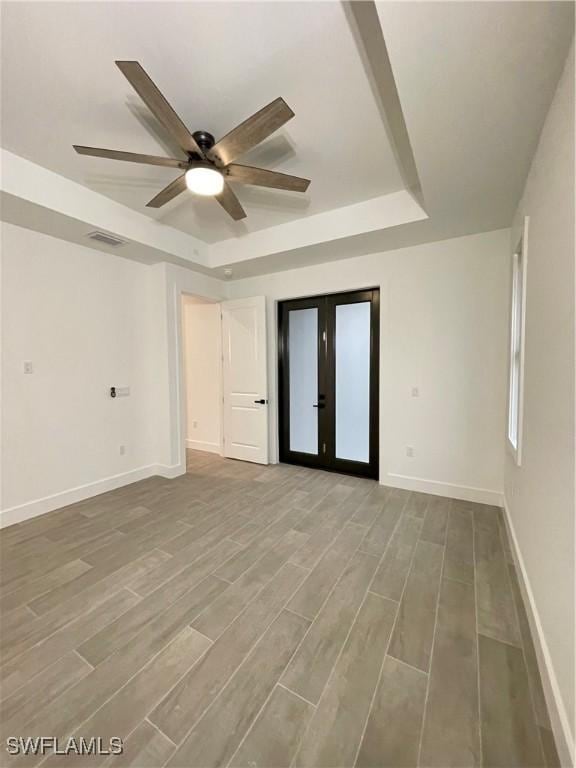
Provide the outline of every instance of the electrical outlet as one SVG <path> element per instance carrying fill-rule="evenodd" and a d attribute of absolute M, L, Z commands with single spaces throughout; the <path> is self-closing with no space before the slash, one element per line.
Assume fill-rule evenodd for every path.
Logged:
<path fill-rule="evenodd" d="M 126 446 L 124 445 L 120 445 L 119 447 L 119 451 L 120 455 L 125 455 L 126 451 Z"/>
<path fill-rule="evenodd" d="M 198 422 L 194 420 L 192 425 L 195 430 L 198 426 Z"/>
<path fill-rule="evenodd" d="M 406 449 L 406 456 L 411 458 L 414 457 L 414 448 L 411 446 L 407 446 Z"/>
<path fill-rule="evenodd" d="M 24 374 L 32 374 L 33 372 L 33 365 L 32 361 L 24 361 L 23 366 L 23 370 Z"/>
<path fill-rule="evenodd" d="M 417 387 L 412 387 L 411 394 L 412 397 L 419 397 L 419 388 Z"/>

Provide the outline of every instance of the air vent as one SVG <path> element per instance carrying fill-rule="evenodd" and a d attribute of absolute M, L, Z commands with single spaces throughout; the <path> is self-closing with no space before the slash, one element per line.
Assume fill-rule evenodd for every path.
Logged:
<path fill-rule="evenodd" d="M 125 244 L 125 242 L 118 238 L 110 234 L 104 232 L 98 231 L 88 233 L 87 237 L 98 242 L 103 243 L 109 246 L 113 247 L 117 247 Z"/>

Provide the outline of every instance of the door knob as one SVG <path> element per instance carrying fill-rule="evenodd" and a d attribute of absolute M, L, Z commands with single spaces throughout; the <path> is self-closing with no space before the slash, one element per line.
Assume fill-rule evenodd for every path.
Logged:
<path fill-rule="evenodd" d="M 255 402 L 253 403 L 260 404 L 266 404 L 268 401 L 265 399 L 258 399 L 253 401 Z"/>

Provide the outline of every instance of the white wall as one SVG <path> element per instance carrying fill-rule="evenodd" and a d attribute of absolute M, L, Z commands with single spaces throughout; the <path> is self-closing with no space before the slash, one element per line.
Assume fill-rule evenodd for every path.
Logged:
<path fill-rule="evenodd" d="M 272 460 L 277 459 L 277 319 L 277 301 L 293 297 L 371 287 L 381 288 L 381 336 L 380 481 L 385 484 L 425 490 L 447 495 L 499 503 L 503 487 L 503 438 L 505 426 L 505 384 L 507 364 L 507 303 L 509 230 L 501 230 L 254 278 L 233 282 L 229 288 L 231 298 L 264 294 L 268 299 L 269 372 L 271 411 L 270 439 Z M 406 457 L 406 446 L 414 446 L 414 458 Z M 419 387 L 420 398 L 411 397 L 412 388 Z"/>
<path fill-rule="evenodd" d="M 575 459 L 574 446 L 575 391 L 574 386 L 574 293 L 575 281 L 574 258 L 574 54 L 572 50 L 547 118 L 518 209 L 513 230 L 514 244 L 525 215 L 529 216 L 527 277 L 522 466 L 518 468 L 511 454 L 507 454 L 505 472 L 505 495 L 508 512 L 519 550 L 536 630 L 540 634 L 542 662 L 547 663 L 550 680 L 549 701 L 558 744 L 568 744 L 574 762 L 574 684 L 575 622 L 574 559 L 575 530 L 574 481 Z"/>
<path fill-rule="evenodd" d="M 154 373 L 157 362 L 156 327 L 158 318 L 153 310 L 154 270 L 143 265 L 4 223 L 2 227 L 2 425 L 3 523 L 14 522 L 22 515 L 63 505 L 72 498 L 58 494 L 104 481 L 124 483 L 141 476 L 139 472 L 157 461 L 154 427 Z M 131 396 L 112 399 L 108 392 L 111 385 L 131 387 Z M 32 374 L 23 374 L 23 361 L 30 360 L 35 368 Z M 120 454 L 120 445 L 125 445 L 125 455 Z M 100 485 L 95 492 L 107 489 Z"/>
<path fill-rule="evenodd" d="M 186 392 L 187 428 L 187 447 L 195 449 L 220 453 L 222 438 L 222 427 L 221 414 L 222 410 L 221 331 L 220 303 L 209 303 L 185 296 L 182 309 L 184 373 Z"/>
<path fill-rule="evenodd" d="M 156 473 L 172 477 L 185 471 L 184 383 L 181 361 L 181 295 L 188 292 L 217 301 L 225 295 L 223 281 L 165 263 L 150 266 L 3 223 L 2 228 L 2 477 L 0 525 L 7 525 Z M 131 386 L 130 397 L 110 399 L 109 386 Z M 29 376 L 22 373 L 24 360 L 32 360 L 35 372 Z M 120 444 L 126 447 L 125 455 L 120 455 Z"/>

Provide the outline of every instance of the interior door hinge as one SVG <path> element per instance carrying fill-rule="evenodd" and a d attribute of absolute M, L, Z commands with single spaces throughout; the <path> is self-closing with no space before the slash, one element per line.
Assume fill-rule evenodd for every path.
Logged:
<path fill-rule="evenodd" d="M 323 331 L 322 334 L 322 341 L 325 342 L 326 342 L 327 337 L 326 336 L 326 331 Z"/>
<path fill-rule="evenodd" d="M 322 453 L 325 454 L 326 452 L 326 444 L 324 443 L 322 443 Z"/>

